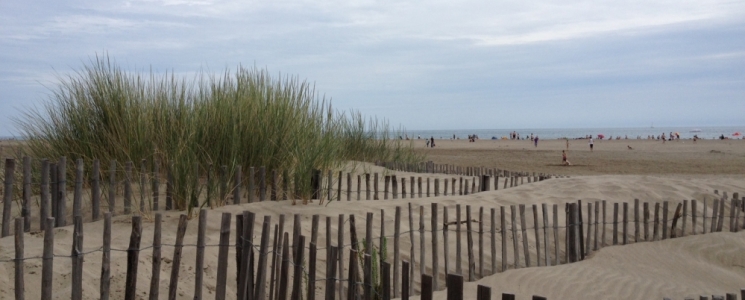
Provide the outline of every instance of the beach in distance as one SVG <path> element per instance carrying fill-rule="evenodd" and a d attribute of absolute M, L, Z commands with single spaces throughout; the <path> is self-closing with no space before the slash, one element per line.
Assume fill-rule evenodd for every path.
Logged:
<path fill-rule="evenodd" d="M 546 140 L 540 139 L 537 146 L 529 140 L 496 140 L 480 139 L 470 143 L 467 139 L 455 140 L 435 140 L 435 148 L 427 147 L 423 139 L 414 141 L 417 150 L 427 155 L 428 159 L 440 164 L 451 164 L 461 166 L 480 166 L 510 170 L 552 174 L 573 175 L 711 175 L 725 176 L 745 174 L 745 140 L 679 140 L 662 142 L 661 140 L 594 140 L 594 150 L 590 151 L 589 140 L 568 140 L 568 146 L 566 140 Z M 562 150 L 566 150 L 571 166 L 562 166 Z"/>

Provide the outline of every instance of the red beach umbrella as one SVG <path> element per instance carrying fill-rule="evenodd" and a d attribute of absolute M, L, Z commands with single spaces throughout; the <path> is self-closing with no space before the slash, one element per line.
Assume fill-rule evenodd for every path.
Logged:
<path fill-rule="evenodd" d="M 599 134 L 597 135 L 598 139 L 604 139 L 605 136 L 603 134 Z"/>
<path fill-rule="evenodd" d="M 733 136 L 739 136 L 742 134 L 739 132 L 735 132 L 735 133 L 731 135 Z"/>

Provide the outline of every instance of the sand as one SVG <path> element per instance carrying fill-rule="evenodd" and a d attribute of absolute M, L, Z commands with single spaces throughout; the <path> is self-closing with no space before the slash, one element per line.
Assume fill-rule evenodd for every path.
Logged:
<path fill-rule="evenodd" d="M 427 155 L 429 159 L 437 163 L 465 166 L 483 166 L 518 171 L 538 172 L 552 174 L 575 175 L 631 174 L 640 175 L 702 175 L 707 174 L 718 175 L 745 175 L 745 140 L 700 140 L 695 143 L 691 140 L 670 141 L 665 143 L 654 140 L 603 140 L 594 142 L 594 151 L 591 152 L 587 140 L 569 140 L 568 158 L 572 166 L 562 166 L 562 150 L 566 150 L 566 140 L 540 140 L 537 148 L 531 141 L 493 140 L 479 140 L 473 144 L 465 140 L 436 140 L 434 148 L 426 148 L 423 140 L 414 143 L 419 152 Z"/>
<path fill-rule="evenodd" d="M 282 213 L 287 217 L 286 231 L 292 232 L 292 214 L 302 214 L 302 234 L 310 236 L 311 215 L 319 214 L 321 218 L 318 246 L 325 247 L 325 218 L 331 217 L 332 244 L 336 245 L 337 219 L 340 214 L 345 214 L 345 246 L 349 244 L 348 215 L 355 214 L 359 238 L 365 237 L 365 213 L 374 212 L 373 237 L 380 236 L 380 210 L 385 211 L 386 235 L 392 235 L 395 207 L 403 207 L 402 233 L 408 231 L 408 203 L 414 206 L 414 229 L 418 229 L 418 206 L 425 207 L 424 223 L 430 228 L 430 204 L 435 203 L 448 208 L 452 221 L 456 204 L 484 207 L 488 215 L 489 209 L 514 204 L 531 204 L 562 204 L 580 199 L 584 202 L 602 200 L 633 203 L 633 199 L 651 202 L 699 199 L 699 215 L 702 211 L 701 199 L 716 199 L 715 190 L 745 194 L 744 167 L 737 170 L 729 165 L 742 166 L 745 146 L 739 141 L 700 141 L 696 145 L 668 143 L 664 145 L 646 141 L 629 143 L 635 150 L 625 150 L 625 141 L 598 142 L 594 153 L 583 149 L 586 143 L 572 141 L 570 160 L 579 166 L 568 167 L 554 166 L 560 159 L 561 141 L 541 141 L 537 150 L 517 142 L 493 143 L 484 140 L 477 143 L 438 141 L 436 149 L 426 149 L 435 162 L 471 165 L 486 161 L 483 165 L 518 171 L 558 173 L 573 176 L 472 195 L 373 201 L 347 201 L 293 206 L 290 201 L 269 202 L 225 206 L 209 211 L 206 244 L 215 246 L 219 240 L 220 213 L 248 210 L 257 213 L 255 228 L 258 237 L 263 216 L 271 216 L 274 225 Z M 678 299 L 704 294 L 721 294 L 739 291 L 745 278 L 745 233 L 721 233 L 692 236 L 663 241 L 604 247 L 583 262 L 567 265 L 512 270 L 512 248 L 508 247 L 510 266 L 508 271 L 487 276 L 474 283 L 466 283 L 464 299 L 475 299 L 477 284 L 492 286 L 492 293 L 513 292 L 521 299 L 529 299 L 533 295 L 547 296 L 551 299 L 660 299 L 664 296 Z M 93 252 L 85 257 L 84 286 L 85 299 L 97 299 L 102 253 L 94 251 L 102 246 L 102 221 L 85 223 L 84 250 Z M 184 247 L 177 299 L 191 299 L 194 287 L 197 218 L 189 222 Z M 163 257 L 160 287 L 161 298 L 166 297 L 171 266 L 175 233 L 180 212 L 164 212 L 163 225 Z M 114 251 L 112 255 L 112 299 L 123 299 L 127 253 Z M 70 296 L 70 259 L 55 258 L 55 298 L 64 299 Z M 25 262 L 26 298 L 37 299 L 40 295 L 41 259 L 30 259 Z M 204 296 L 208 299 L 214 298 L 218 247 L 208 246 L 206 252 Z M 146 298 L 151 274 L 151 248 L 141 251 L 138 278 L 138 298 Z M 114 218 L 112 249 L 127 249 L 130 233 L 129 216 L 118 216 Z M 72 226 L 55 229 L 55 255 L 70 255 L 72 243 Z M 41 256 L 43 233 L 25 234 L 26 257 Z M 0 239 L 0 261 L 14 258 L 13 236 Z M 11 298 L 14 292 L 12 275 L 0 277 L 0 298 Z M 146 247 L 152 244 L 152 215 L 146 213 L 141 244 Z M 233 300 L 235 293 L 234 248 L 230 251 L 228 298 Z M 449 258 L 452 272 L 455 258 L 454 230 L 450 227 Z M 401 240 L 402 259 L 409 259 L 410 239 L 407 233 Z M 318 277 L 325 277 L 325 250 L 319 252 Z M 1 262 L 0 273 L 14 274 L 13 262 Z M 367 165 L 357 170 L 384 172 L 380 168 Z M 415 252 L 419 261 L 419 235 L 415 234 Z M 485 270 L 492 270 L 490 255 L 487 250 Z M 402 177 L 421 175 L 398 172 L 387 172 Z M 428 232 L 425 236 L 428 254 L 431 243 Z M 445 299 L 445 292 L 439 291 L 434 298 Z M 535 248 L 531 246 L 533 263 L 536 258 Z M 529 158 L 523 161 L 513 158 L 521 155 Z M 445 260 L 441 257 L 439 265 L 442 271 Z M 534 246 L 534 238 L 529 233 L 528 240 Z M 532 223 L 532 213 L 528 213 L 528 224 Z M 432 178 L 450 178 L 445 175 L 436 175 Z M 346 261 L 349 254 L 348 246 L 344 253 Z M 392 242 L 389 238 L 389 250 L 392 254 Z M 432 263 L 428 259 L 426 263 L 428 271 Z M 323 291 L 320 286 L 317 292 L 320 298 Z M 501 266 L 501 257 L 497 258 L 497 266 Z M 441 273 L 440 286 L 444 285 Z"/>

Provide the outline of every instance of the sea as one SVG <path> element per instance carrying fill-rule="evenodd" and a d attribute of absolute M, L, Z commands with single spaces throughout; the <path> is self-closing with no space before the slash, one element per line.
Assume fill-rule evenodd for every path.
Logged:
<path fill-rule="evenodd" d="M 745 133 L 745 125 L 738 126 L 698 127 L 656 127 L 634 128 L 531 128 L 499 129 L 468 129 L 446 130 L 407 130 L 404 134 L 411 138 L 420 138 L 451 139 L 455 137 L 461 139 L 467 139 L 469 135 L 476 135 L 480 139 L 494 139 L 509 138 L 511 132 L 516 132 L 523 139 L 533 134 L 541 139 L 579 139 L 591 136 L 596 140 L 600 134 L 606 139 L 619 137 L 623 139 L 645 139 L 649 136 L 657 137 L 663 134 L 669 138 L 670 133 L 678 133 L 681 139 L 691 139 L 696 135 L 702 139 L 718 139 L 722 137 L 741 139 Z"/>

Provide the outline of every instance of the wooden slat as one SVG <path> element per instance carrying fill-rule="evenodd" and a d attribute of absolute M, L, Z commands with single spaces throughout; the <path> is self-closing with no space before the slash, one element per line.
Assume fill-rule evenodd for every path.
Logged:
<path fill-rule="evenodd" d="M 541 266 L 541 248 L 540 235 L 539 230 L 540 230 L 538 214 L 538 207 L 535 203 L 532 206 L 534 225 L 534 230 L 536 249 L 537 254 L 536 258 L 537 262 L 536 264 L 537 266 Z"/>
<path fill-rule="evenodd" d="M 56 226 L 60 227 L 67 225 L 66 219 L 67 215 L 67 200 L 67 192 L 66 175 L 67 177 L 66 168 L 66 157 L 62 156 L 60 159 L 57 168 L 58 175 L 57 180 L 58 183 L 57 190 L 54 192 L 57 193 L 57 201 L 56 205 L 57 209 L 56 220 Z"/>
<path fill-rule="evenodd" d="M 381 262 L 381 277 L 382 281 L 381 285 L 382 289 L 382 300 L 391 300 L 391 285 L 390 287 L 391 279 L 391 265 L 387 262 Z"/>
<path fill-rule="evenodd" d="M 357 281 L 357 258 L 359 252 L 354 249 L 350 249 L 349 267 L 348 274 L 349 279 L 354 285 L 350 284 L 350 288 L 347 289 L 348 294 L 347 295 L 347 299 L 355 299 L 358 297 L 356 285 Z M 408 272 L 404 274 L 404 278 L 408 278 Z M 408 288 L 403 292 L 408 294 Z"/>
<path fill-rule="evenodd" d="M 462 247 L 461 240 L 461 235 L 462 229 L 461 231 L 462 226 L 461 217 L 461 204 L 457 204 L 456 207 L 456 255 L 455 268 L 457 274 L 463 274 L 462 269 L 462 260 L 463 258 L 461 252 Z M 412 262 L 414 264 L 416 263 L 413 259 Z"/>
<path fill-rule="evenodd" d="M 437 203 L 431 203 L 431 224 L 432 246 L 432 264 L 433 286 L 434 290 L 438 290 L 439 261 L 438 260 L 438 247 L 440 246 L 438 242 L 438 208 Z"/>
<path fill-rule="evenodd" d="M 15 160 L 11 158 L 6 158 L 5 162 L 4 173 L 3 205 L 3 209 L 1 237 L 5 237 L 10 235 L 11 212 L 13 200 L 13 190 L 15 171 Z"/>
<path fill-rule="evenodd" d="M 477 300 L 491 300 L 491 288 L 483 285 L 478 285 L 477 290 Z"/>
<path fill-rule="evenodd" d="M 54 231 L 55 222 L 54 218 L 47 218 L 45 228 L 43 246 L 42 274 L 41 285 L 41 300 L 51 300 L 53 297 L 53 276 L 54 272 L 53 268 L 54 250 Z M 107 297 L 102 297 L 102 299 L 108 299 L 108 290 L 106 294 Z M 104 249 L 104 254 L 106 254 L 106 249 Z M 106 246 L 105 241 L 104 239 L 104 246 Z M 110 229 L 109 231 L 109 237 L 110 235 Z"/>
<path fill-rule="evenodd" d="M 309 250 L 308 271 L 308 275 L 306 297 L 307 300 L 315 300 L 316 281 L 317 269 L 317 244 L 312 241 L 309 245 L 310 249 Z"/>
<path fill-rule="evenodd" d="M 199 217 L 197 235 L 197 243 L 195 267 L 195 277 L 194 281 L 195 289 L 193 300 L 202 300 L 202 293 L 204 273 L 205 238 L 205 235 L 207 223 L 207 209 L 201 209 L 199 213 Z"/>
<path fill-rule="evenodd" d="M 139 263 L 139 255 L 142 233 L 141 216 L 136 215 L 132 217 L 132 227 L 129 246 L 127 252 L 127 271 L 125 287 L 125 300 L 132 300 L 136 299 L 137 272 Z"/>
<path fill-rule="evenodd" d="M 174 253 L 172 259 L 172 267 L 170 280 L 169 287 L 169 291 L 168 300 L 176 300 L 178 286 L 180 265 L 184 237 L 188 223 L 187 216 L 182 214 L 179 219 L 177 230 L 176 240 L 174 248 Z"/>
<path fill-rule="evenodd" d="M 514 252 L 513 251 L 514 257 L 514 268 L 517 269 L 520 267 L 519 251 L 519 247 L 518 245 L 519 241 L 517 233 L 517 224 L 516 220 L 517 214 L 516 206 L 511 204 L 510 208 L 511 212 L 511 228 Z"/>
<path fill-rule="evenodd" d="M 24 232 L 29 232 L 31 225 L 31 212 L 30 208 L 31 204 L 32 184 L 31 163 L 31 159 L 27 156 L 23 156 L 23 173 L 22 202 L 21 216 L 24 222 L 24 226 L 21 231 Z M 82 178 L 81 180 L 81 191 L 82 189 Z"/>
<path fill-rule="evenodd" d="M 401 207 L 397 205 L 395 210 L 394 231 L 394 247 L 393 270 L 393 297 L 398 298 L 400 294 L 400 272 L 399 268 L 400 254 L 400 245 L 401 223 Z"/>
<path fill-rule="evenodd" d="M 640 202 L 639 199 L 634 199 L 634 241 L 635 243 L 639 242 L 640 236 L 639 215 L 639 206 Z"/>
<path fill-rule="evenodd" d="M 446 279 L 447 281 L 447 300 L 463 300 L 463 295 L 464 289 L 463 291 L 464 280 L 463 276 L 458 275 L 454 274 L 448 274 Z"/>
<path fill-rule="evenodd" d="M 473 232 L 472 223 L 471 206 L 467 204 L 466 209 L 466 225 L 468 262 L 468 271 L 469 281 L 475 281 L 475 264 L 474 251 Z"/>
<path fill-rule="evenodd" d="M 519 207 L 520 211 L 521 233 L 522 233 L 523 245 L 525 265 L 527 267 L 531 267 L 529 247 L 528 239 L 526 230 L 525 211 L 525 205 L 521 203 Z"/>
<path fill-rule="evenodd" d="M 161 245 L 162 227 L 162 213 L 156 213 L 155 216 L 154 226 L 153 241 L 152 268 L 151 282 L 150 286 L 149 297 L 150 300 L 157 300 L 159 296 L 161 265 L 162 249 Z"/>
<path fill-rule="evenodd" d="M 338 293 L 339 299 L 343 299 L 344 289 L 344 283 L 345 285 L 343 270 L 344 272 L 344 256 L 343 252 L 344 246 L 343 248 L 344 242 L 344 214 L 338 214 L 337 241 L 338 246 L 339 244 L 338 255 L 338 272 L 339 284 Z"/>
<path fill-rule="evenodd" d="M 296 255 L 294 258 L 294 271 L 293 280 L 292 293 L 291 300 L 300 300 L 302 294 L 301 285 L 303 277 L 304 250 L 305 246 L 305 236 L 301 235 L 298 238 L 297 244 L 292 245 L 298 250 L 295 251 Z M 259 291 L 264 289 L 262 288 L 258 288 L 264 286 L 263 282 L 257 280 L 257 290 L 254 299 L 264 299 L 263 295 L 260 296 Z M 259 274 L 263 274 L 264 272 L 260 270 Z M 330 261 L 336 261 L 334 258 Z M 335 266 L 329 267 L 335 269 Z M 268 230 L 268 222 L 266 226 Z M 337 256 L 338 255 L 332 256 L 332 258 Z"/>
<path fill-rule="evenodd" d="M 43 159 L 41 165 L 41 175 L 40 198 L 40 228 L 43 232 L 46 228 L 46 222 L 47 218 L 52 217 L 51 205 L 50 196 L 50 165 L 48 159 Z M 96 208 L 94 201 L 94 210 L 94 212 Z M 94 192 L 94 200 L 96 199 Z M 93 219 L 97 221 L 97 217 Z"/>
<path fill-rule="evenodd" d="M 289 280 L 289 267 L 290 263 L 289 252 L 289 234 L 285 232 L 283 235 L 283 240 L 282 245 L 284 245 L 281 250 L 281 265 L 279 275 L 279 280 L 278 289 L 276 294 L 278 298 L 282 300 L 287 299 L 288 286 Z M 330 293 L 332 295 L 330 299 L 333 299 L 333 285 L 329 290 L 328 281 L 327 282 L 327 300 Z M 328 250 L 332 253 L 336 249 L 332 248 Z M 329 265 L 334 264 L 333 260 L 329 262 Z"/>
<path fill-rule="evenodd" d="M 410 271 L 409 262 L 405 260 L 402 263 L 402 295 L 401 299 L 403 300 L 407 300 L 409 299 L 410 291 L 412 288 L 409 274 L 411 273 Z M 352 299 L 351 297 L 348 299 Z"/>
<path fill-rule="evenodd" d="M 491 207 L 490 212 L 490 233 L 491 255 L 491 274 L 496 274 L 497 272 L 496 239 L 496 209 Z M 447 243 L 445 243 L 445 247 L 448 247 Z M 447 270 L 446 271 L 447 274 Z"/>
<path fill-rule="evenodd" d="M 623 209 L 622 220 L 623 224 L 622 229 L 622 245 L 626 245 L 628 241 L 628 203 L 624 202 L 623 205 Z"/>
<path fill-rule="evenodd" d="M 432 300 L 433 298 L 433 294 L 434 290 L 433 285 L 433 280 L 432 276 L 426 274 L 422 274 L 421 277 L 421 291 L 420 300 Z M 445 283 L 449 286 L 449 282 Z M 367 299 L 373 299 L 371 298 L 364 298 Z"/>
<path fill-rule="evenodd" d="M 71 251 L 72 263 L 71 277 L 72 285 L 71 299 L 76 300 L 82 299 L 83 264 L 84 260 L 82 251 L 83 247 L 83 225 L 82 216 L 74 216 L 73 223 L 74 223 L 73 240 L 73 246 Z"/>
<path fill-rule="evenodd" d="M 662 239 L 664 240 L 668 238 L 668 225 L 669 227 L 668 221 L 669 205 L 669 201 L 664 201 L 663 204 L 663 208 L 662 212 L 663 216 L 662 227 Z"/>
<path fill-rule="evenodd" d="M 127 161 L 125 165 L 125 169 L 124 192 L 124 214 L 131 214 L 132 190 L 132 171 L 133 165 L 132 161 Z"/>
<path fill-rule="evenodd" d="M 14 282 L 15 300 L 23 300 L 25 291 L 24 272 L 24 218 L 16 218 L 15 223 L 14 233 L 15 237 L 14 241 L 15 247 L 15 271 Z"/>
<path fill-rule="evenodd" d="M 557 204 L 553 204 L 552 208 L 553 216 L 553 225 L 554 247 L 554 257 L 555 265 L 559 265 L 560 264 L 560 260 L 559 251 L 560 247 L 559 243 L 560 243 L 558 232 L 558 206 Z"/>

